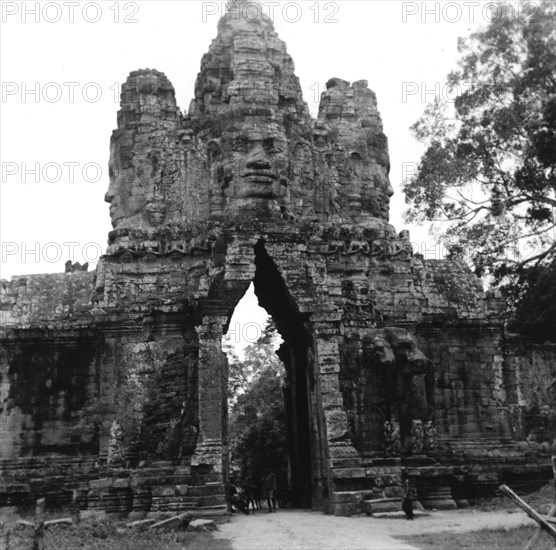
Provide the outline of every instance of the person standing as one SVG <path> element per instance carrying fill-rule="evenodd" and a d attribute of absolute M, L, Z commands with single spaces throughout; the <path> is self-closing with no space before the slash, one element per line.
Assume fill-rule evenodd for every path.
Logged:
<path fill-rule="evenodd" d="M 276 484 L 276 475 L 273 471 L 267 474 L 264 480 L 264 486 L 269 512 L 276 512 L 276 502 L 275 498 Z"/>
<path fill-rule="evenodd" d="M 413 494 L 411 481 L 408 474 L 406 470 L 402 470 L 401 476 L 402 486 L 402 509 L 406 515 L 406 519 L 410 520 L 414 520 L 413 503 Z"/>
<path fill-rule="evenodd" d="M 255 485 L 251 477 L 248 477 L 245 483 L 244 492 L 244 497 L 247 502 L 247 508 L 252 507 L 253 513 L 255 513 L 256 509 L 255 494 L 256 490 Z"/>

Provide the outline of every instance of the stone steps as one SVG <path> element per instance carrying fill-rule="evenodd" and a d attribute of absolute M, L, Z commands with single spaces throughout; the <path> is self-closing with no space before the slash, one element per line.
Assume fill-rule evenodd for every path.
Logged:
<path fill-rule="evenodd" d="M 448 438 L 440 440 L 440 444 L 449 447 L 455 453 L 465 453 L 489 456 L 495 453 L 519 454 L 520 450 L 518 444 L 514 441 L 506 439 L 497 438 L 487 439 L 481 438 L 471 439 Z"/>
<path fill-rule="evenodd" d="M 192 473 L 189 466 L 172 466 L 167 463 L 157 463 L 145 468 L 113 470 L 98 465 L 98 460 L 90 458 L 40 457 L 31 459 L 5 460 L 0 461 L 0 506 L 31 505 L 41 496 L 45 496 L 47 508 L 59 508 L 76 505 L 79 509 L 125 514 L 131 511 L 146 511 L 175 512 L 204 509 L 209 511 L 226 509 L 224 488 L 217 473 Z"/>
<path fill-rule="evenodd" d="M 382 513 L 399 512 L 401 507 L 401 498 L 380 498 L 378 499 L 373 499 L 365 500 L 363 504 L 363 508 L 365 513 L 370 516 L 375 516 Z"/>
<path fill-rule="evenodd" d="M 400 510 L 396 511 L 386 512 L 380 512 L 372 514 L 372 517 L 379 519 L 405 519 L 406 517 L 404 512 Z M 413 513 L 415 517 L 423 517 L 430 516 L 431 514 L 422 510 L 414 509 Z"/>

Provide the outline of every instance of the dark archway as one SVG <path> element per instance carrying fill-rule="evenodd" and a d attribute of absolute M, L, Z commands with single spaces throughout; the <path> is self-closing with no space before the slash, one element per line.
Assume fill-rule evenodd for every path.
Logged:
<path fill-rule="evenodd" d="M 311 340 L 305 317 L 300 313 L 275 264 L 265 249 L 264 241 L 260 240 L 255 247 L 255 260 L 256 270 L 254 280 L 255 293 L 261 305 L 271 316 L 284 341 L 278 352 L 286 370 L 286 381 L 284 396 L 288 437 L 291 494 L 290 500 L 293 507 L 308 508 L 312 507 L 312 470 L 311 449 L 314 444 L 314 438 L 311 427 L 310 416 L 309 394 L 312 384 L 311 362 L 309 361 Z"/>

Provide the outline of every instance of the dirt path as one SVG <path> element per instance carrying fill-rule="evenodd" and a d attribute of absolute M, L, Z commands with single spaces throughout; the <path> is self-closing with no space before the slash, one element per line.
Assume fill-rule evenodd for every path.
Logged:
<path fill-rule="evenodd" d="M 247 516 L 233 516 L 229 523 L 220 525 L 215 537 L 231 540 L 233 550 L 415 550 L 415 547 L 396 539 L 395 536 L 406 536 L 450 530 L 458 532 L 473 531 L 487 528 L 514 527 L 532 523 L 530 519 L 520 512 L 510 513 L 504 511 L 488 512 L 465 511 L 443 512 L 436 512 L 409 522 L 402 517 L 394 519 L 381 519 L 365 517 L 348 518 L 329 516 L 317 512 L 281 510 L 274 514 L 263 512 Z"/>

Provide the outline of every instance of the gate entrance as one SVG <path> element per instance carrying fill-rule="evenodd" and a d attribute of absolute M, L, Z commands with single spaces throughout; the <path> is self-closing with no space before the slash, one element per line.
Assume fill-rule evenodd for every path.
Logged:
<path fill-rule="evenodd" d="M 312 474 L 311 445 L 314 440 L 310 420 L 310 394 L 312 374 L 310 367 L 312 354 L 310 335 L 303 316 L 299 312 L 276 266 L 264 248 L 264 242 L 260 241 L 255 248 L 255 262 L 254 291 L 260 305 L 272 319 L 283 341 L 276 353 L 282 364 L 284 371 L 282 393 L 282 403 L 284 415 L 274 420 L 278 423 L 283 423 L 287 438 L 286 455 L 287 466 L 279 477 L 283 486 L 279 488 L 287 505 L 296 508 L 310 508 L 312 504 Z M 268 465 L 263 465 L 250 475 L 264 476 L 266 467 L 280 462 L 280 457 L 267 457 Z M 272 437 L 274 435 L 261 433 L 259 438 Z M 266 448 L 273 449 L 273 442 L 268 440 Z M 267 365 L 261 365 L 262 369 Z"/>

